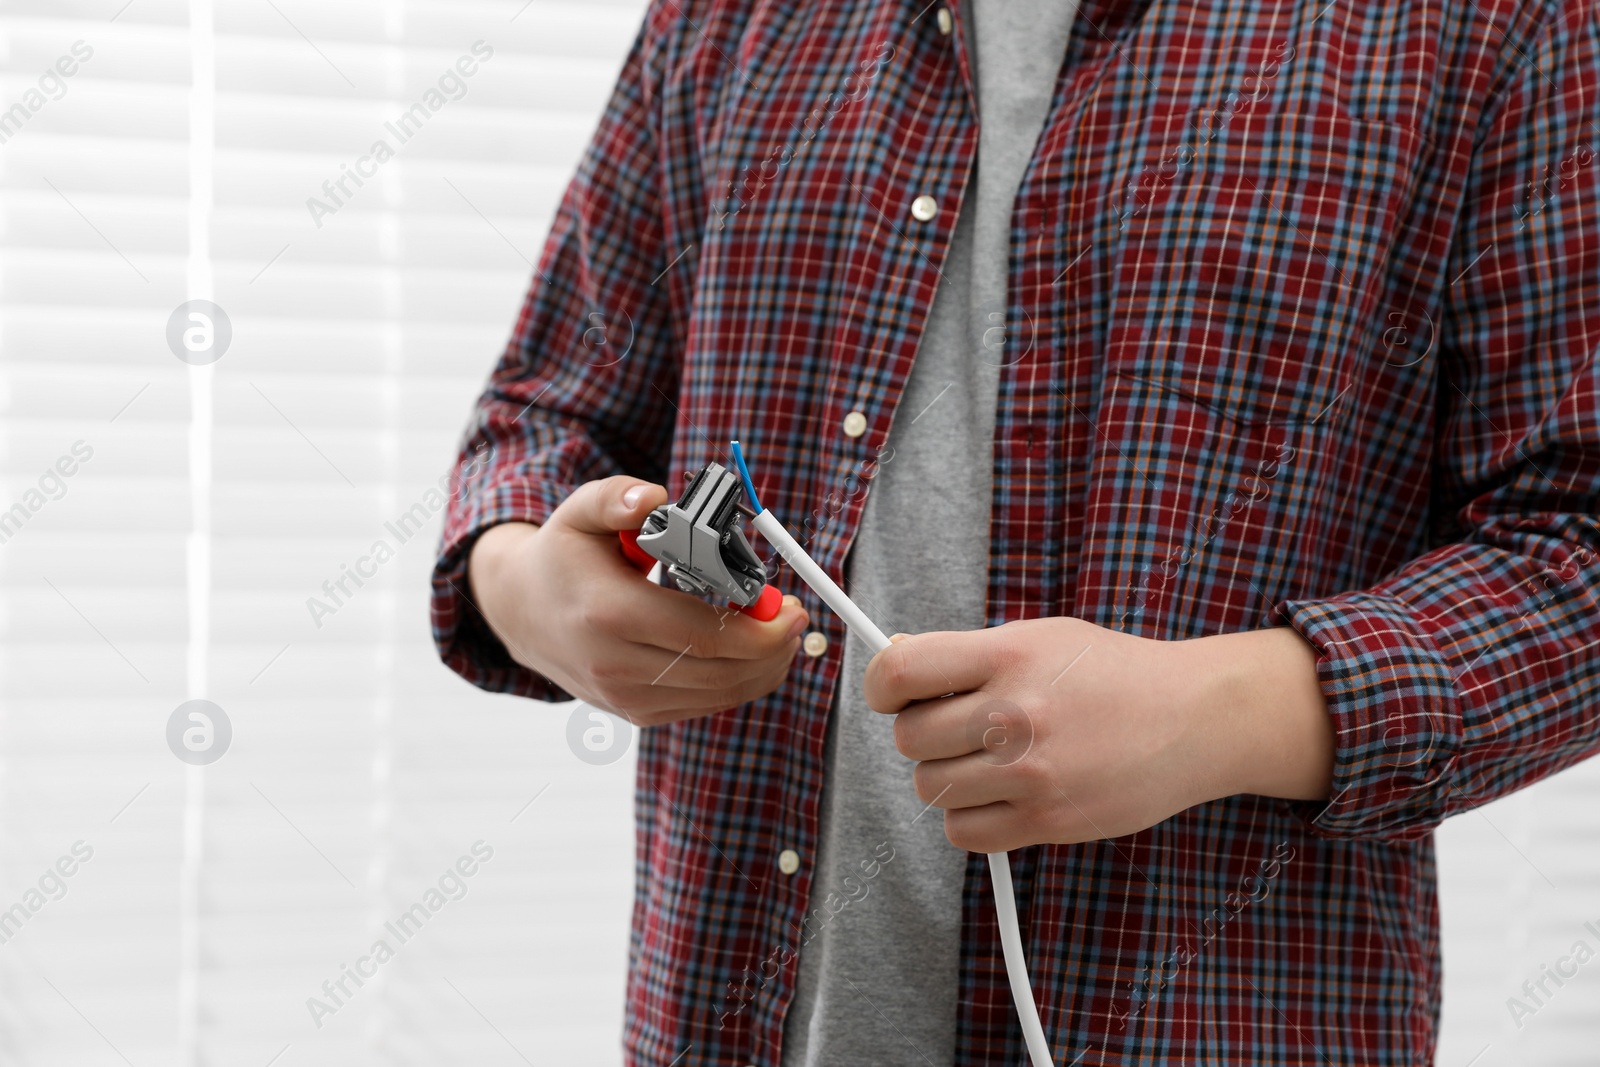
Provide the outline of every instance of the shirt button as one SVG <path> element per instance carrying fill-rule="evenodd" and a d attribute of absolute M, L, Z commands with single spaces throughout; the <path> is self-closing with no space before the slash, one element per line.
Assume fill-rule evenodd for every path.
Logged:
<path fill-rule="evenodd" d="M 818 631 L 813 631 L 805 635 L 802 646 L 807 655 L 817 657 L 825 653 L 829 643 L 826 635 Z"/>
<path fill-rule="evenodd" d="M 848 437 L 859 438 L 866 430 L 867 422 L 865 415 L 859 411 L 851 411 L 844 418 L 842 424 L 843 431 Z"/>
<path fill-rule="evenodd" d="M 941 35 L 948 36 L 952 33 L 953 27 L 953 21 L 951 13 L 948 7 L 941 6 L 936 13 L 936 18 L 938 29 Z"/>
<path fill-rule="evenodd" d="M 914 199 L 911 206 L 911 213 L 916 220 L 926 222 L 934 218 L 938 210 L 937 202 L 931 196 L 921 195 Z"/>
<path fill-rule="evenodd" d="M 778 864 L 780 871 L 786 875 L 792 875 L 799 869 L 799 856 L 794 850 L 786 849 L 779 854 Z"/>

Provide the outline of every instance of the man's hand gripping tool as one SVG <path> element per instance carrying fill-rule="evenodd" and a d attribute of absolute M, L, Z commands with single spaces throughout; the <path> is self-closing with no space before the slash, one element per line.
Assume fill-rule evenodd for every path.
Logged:
<path fill-rule="evenodd" d="M 777 617 L 783 600 L 779 589 L 766 583 L 766 569 L 737 524 L 743 492 L 739 476 L 713 461 L 696 474 L 678 501 L 655 508 L 646 518 L 641 531 L 621 531 L 622 553 L 646 575 L 659 560 L 678 588 L 696 595 L 722 597 L 740 612 L 763 622 Z"/>

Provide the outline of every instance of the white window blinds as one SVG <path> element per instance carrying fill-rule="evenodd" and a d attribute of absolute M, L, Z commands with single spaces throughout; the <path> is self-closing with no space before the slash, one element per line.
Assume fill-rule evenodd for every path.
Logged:
<path fill-rule="evenodd" d="M 0 400 L 5 414 L 3 508 L 25 508 L 0 527 L 4 636 L 0 657 L 0 881 L 0 962 L 0 1062 L 8 1064 L 374 1064 L 617 1063 L 631 884 L 631 758 L 593 767 L 568 750 L 566 709 L 477 693 L 437 664 L 428 632 L 427 581 L 440 520 L 425 505 L 426 529 L 401 521 L 447 471 L 472 402 L 507 337 L 551 217 L 639 23 L 643 3 L 132 0 L 12 0 L 0 9 L 0 125 Z M 167 348 L 168 317 L 187 300 L 214 300 L 232 325 L 231 345 L 217 362 L 192 368 Z M 189 699 L 214 701 L 233 730 L 227 754 L 208 766 L 186 766 L 167 747 L 168 716 Z M 314 614 L 307 603 L 345 578 L 335 612 Z"/>

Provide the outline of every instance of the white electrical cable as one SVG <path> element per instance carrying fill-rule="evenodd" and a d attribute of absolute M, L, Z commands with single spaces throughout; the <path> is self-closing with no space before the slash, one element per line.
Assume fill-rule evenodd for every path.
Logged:
<path fill-rule="evenodd" d="M 802 580 L 822 598 L 843 620 L 851 632 L 865 641 L 874 653 L 888 647 L 891 643 L 888 637 L 865 615 L 800 546 L 771 512 L 764 509 L 752 521 L 756 530 L 761 533 Z"/>
<path fill-rule="evenodd" d="M 997 917 L 1010 986 L 1033 1067 L 1053 1067 L 1053 1060 L 1032 993 L 1023 948 L 1008 855 L 1005 851 L 987 854 L 996 904 Z M 847 596 L 799 545 L 771 512 L 763 508 L 752 521 L 756 530 L 761 533 L 796 574 L 841 617 L 850 631 L 865 642 L 874 654 L 891 645 L 890 640 Z"/>
<path fill-rule="evenodd" d="M 1008 854 L 1003 851 L 987 853 L 993 890 L 996 898 L 996 911 L 1010 986 L 1033 1067 L 1052 1067 L 1053 1060 L 1033 996 L 1021 939 Z"/>

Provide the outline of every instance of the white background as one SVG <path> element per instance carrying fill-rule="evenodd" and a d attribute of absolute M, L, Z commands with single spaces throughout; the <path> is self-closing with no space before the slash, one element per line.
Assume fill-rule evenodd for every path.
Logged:
<path fill-rule="evenodd" d="M 0 910 L 15 904 L 80 840 L 94 853 L 0 950 L 0 1065 L 616 1064 L 630 899 L 632 759 L 589 767 L 566 746 L 567 709 L 482 694 L 438 665 L 427 630 L 427 580 L 439 523 L 403 544 L 385 529 L 447 471 L 472 401 L 507 336 L 551 216 L 639 22 L 640 1 L 15 0 L 0 4 L 0 110 L 17 103 L 78 40 L 94 55 L 0 150 L 0 510 L 23 497 L 80 440 L 94 455 L 0 550 Z M 1600 855 L 1592 845 L 1600 774 L 1583 767 L 1441 831 L 1447 989 L 1440 1065 L 1589 1064 L 1600 1035 L 1600 960 L 1586 966 L 1518 1031 L 1505 1001 L 1581 939 L 1600 952 Z M 455 99 L 320 228 L 305 206 L 480 39 L 495 50 Z M 479 840 L 495 851 L 453 900 L 318 1028 L 306 1004 Z M 167 317 L 189 298 L 215 299 L 233 320 L 233 346 L 214 367 L 191 369 L 166 348 Z M 166 720 L 189 698 L 215 700 L 233 723 L 233 746 L 220 763 L 192 770 L 167 750 Z M 382 537 L 398 555 L 319 627 L 306 602 Z"/>

